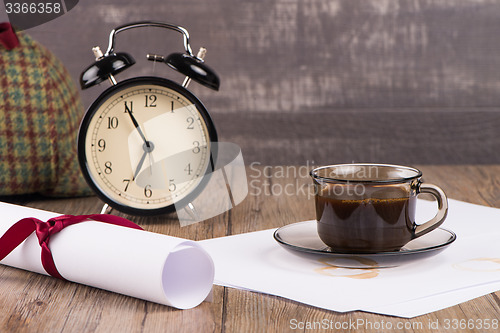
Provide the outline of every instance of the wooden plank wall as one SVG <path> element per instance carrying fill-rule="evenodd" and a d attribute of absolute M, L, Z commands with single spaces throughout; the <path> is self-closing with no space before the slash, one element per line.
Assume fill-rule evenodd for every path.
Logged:
<path fill-rule="evenodd" d="M 102 0 L 80 2 L 72 11 L 53 21 L 27 31 L 60 57 L 77 81 L 80 71 L 93 61 L 91 46 L 98 45 L 105 49 L 110 30 L 118 25 L 139 20 L 160 20 L 185 26 L 190 32 L 194 48 L 208 47 L 207 63 L 218 72 L 223 86 L 218 93 L 194 84 L 190 87 L 204 102 L 215 118 L 221 139 L 240 144 L 247 163 L 277 164 L 328 163 L 355 161 L 373 161 L 412 164 L 500 163 L 500 39 L 500 2 L 493 0 L 204 0 L 165 1 L 161 0 Z M 165 66 L 148 63 L 144 59 L 146 52 L 167 53 L 182 51 L 181 35 L 148 29 L 121 34 L 117 41 L 117 50 L 131 53 L 139 63 L 118 78 L 155 74 L 179 81 L 181 77 Z M 105 86 L 82 92 L 82 98 L 86 107 Z"/>

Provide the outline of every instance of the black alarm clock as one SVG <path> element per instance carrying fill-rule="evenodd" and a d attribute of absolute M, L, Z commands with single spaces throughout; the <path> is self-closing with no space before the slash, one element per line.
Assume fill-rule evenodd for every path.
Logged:
<path fill-rule="evenodd" d="M 136 215 L 152 215 L 168 213 L 191 202 L 202 190 L 213 168 L 216 155 L 217 132 L 209 113 L 200 100 L 186 88 L 191 80 L 217 91 L 219 87 L 219 78 L 203 61 L 205 49 L 194 55 L 189 42 L 189 34 L 185 28 L 167 23 L 145 21 L 120 26 L 110 32 L 108 50 L 103 54 L 97 46 L 93 50 L 97 61 L 82 72 L 80 81 L 83 90 L 109 79 L 112 85 L 99 96 L 87 110 L 81 123 L 78 136 L 78 157 L 81 169 L 88 184 L 106 204 L 124 213 Z M 137 77 L 117 82 L 114 76 L 133 65 L 135 61 L 129 54 L 114 51 L 115 36 L 123 31 L 141 27 L 158 27 L 180 32 L 184 42 L 184 53 L 174 53 L 167 56 L 147 54 L 148 60 L 162 62 L 185 75 L 186 79 L 180 84 L 165 78 L 151 76 Z"/>

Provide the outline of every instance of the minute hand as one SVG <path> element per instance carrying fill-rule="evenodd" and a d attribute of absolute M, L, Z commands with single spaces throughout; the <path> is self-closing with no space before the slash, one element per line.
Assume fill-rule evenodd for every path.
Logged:
<path fill-rule="evenodd" d="M 146 138 L 139 125 L 137 121 L 133 115 L 130 109 L 126 108 L 126 110 L 130 117 L 135 127 L 139 133 L 144 142 L 148 149 L 149 147 L 150 149 L 150 144 L 148 140 Z"/>

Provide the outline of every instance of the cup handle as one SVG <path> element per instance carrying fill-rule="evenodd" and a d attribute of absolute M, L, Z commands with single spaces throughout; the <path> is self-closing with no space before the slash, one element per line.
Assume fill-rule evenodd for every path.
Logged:
<path fill-rule="evenodd" d="M 437 186 L 430 184 L 424 183 L 420 183 L 417 188 L 417 195 L 421 193 L 428 193 L 432 195 L 437 199 L 438 207 L 438 211 L 436 215 L 430 220 L 422 224 L 417 225 L 415 229 L 415 238 L 423 235 L 435 229 L 441 225 L 444 221 L 447 215 L 448 209 L 448 203 L 447 198 L 443 190 Z"/>

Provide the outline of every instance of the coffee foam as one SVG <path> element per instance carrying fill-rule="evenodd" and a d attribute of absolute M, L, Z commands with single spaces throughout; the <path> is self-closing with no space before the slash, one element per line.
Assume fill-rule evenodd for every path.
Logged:
<path fill-rule="evenodd" d="M 381 185 L 366 185 L 362 183 L 336 184 L 329 183 L 331 184 L 323 184 L 317 187 L 317 195 L 325 198 L 357 202 L 369 200 L 391 200 L 409 197 L 411 189 L 408 184 L 388 184 L 380 186 Z"/>
<path fill-rule="evenodd" d="M 408 200 L 407 196 L 402 198 L 387 198 L 383 199 L 377 198 L 373 198 L 353 199 L 340 199 L 338 200 L 342 203 L 352 203 L 362 204 L 383 203 L 388 203 L 404 201 Z M 329 198 L 329 200 L 330 200 L 335 198 Z"/>

